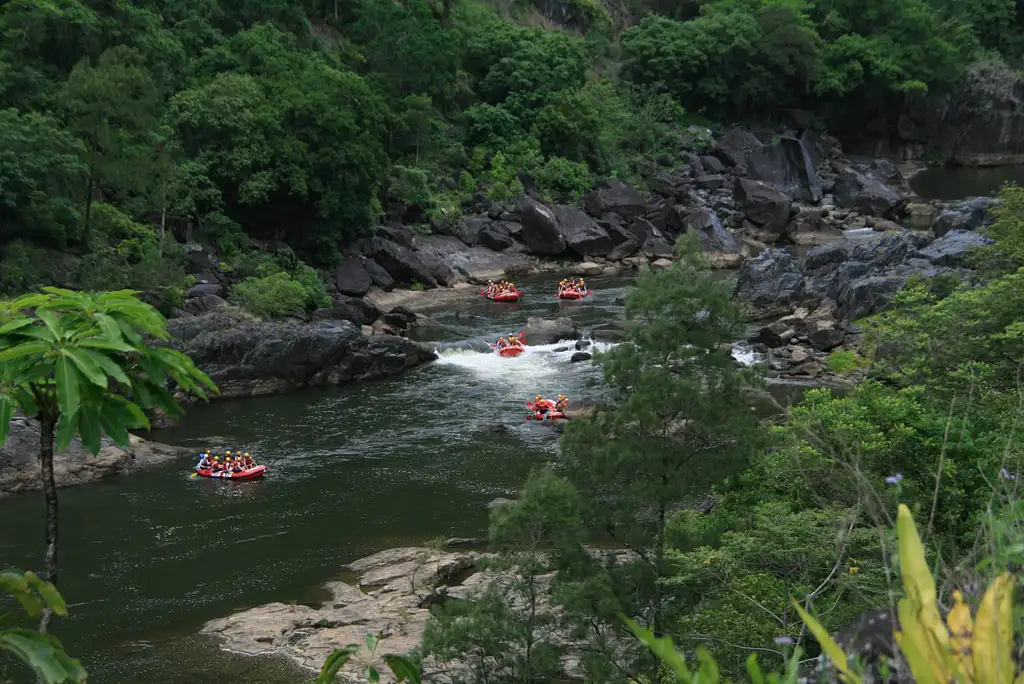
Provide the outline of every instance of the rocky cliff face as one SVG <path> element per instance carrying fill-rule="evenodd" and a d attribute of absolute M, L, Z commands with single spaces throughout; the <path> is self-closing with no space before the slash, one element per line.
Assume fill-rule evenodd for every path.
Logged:
<path fill-rule="evenodd" d="M 994 65 L 978 65 L 970 69 L 959 86 L 950 93 L 921 96 L 907 96 L 884 115 L 871 117 L 866 121 L 848 121 L 841 136 L 852 151 L 875 156 L 893 156 L 906 160 L 925 159 L 971 166 L 991 166 L 1024 163 L 1024 77 L 1014 70 Z"/>
<path fill-rule="evenodd" d="M 343 317 L 361 316 L 361 312 L 327 311 L 327 320 L 266 322 L 223 307 L 198 317 L 171 319 L 169 326 L 176 347 L 185 353 L 217 383 L 223 397 L 255 396 L 326 384 L 340 384 L 397 374 L 408 368 L 435 359 L 435 353 L 426 346 L 392 334 L 366 334 L 359 324 Z"/>
<path fill-rule="evenodd" d="M 135 469 L 163 464 L 190 454 L 190 449 L 170 446 L 148 441 L 132 434 L 130 451 L 124 451 L 106 439 L 97 456 L 87 452 L 77 437 L 66 450 L 55 455 L 54 472 L 58 488 L 90 482 L 105 477 L 129 472 Z M 39 425 L 36 420 L 16 416 L 11 423 L 11 432 L 5 444 L 0 447 L 0 497 L 11 493 L 41 489 L 40 467 L 38 462 L 39 444 Z"/>

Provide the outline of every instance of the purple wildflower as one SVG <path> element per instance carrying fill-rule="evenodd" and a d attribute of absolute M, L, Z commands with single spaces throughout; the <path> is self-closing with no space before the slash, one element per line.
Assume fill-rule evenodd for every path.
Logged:
<path fill-rule="evenodd" d="M 1000 474 L 1003 479 L 1011 480 L 1015 480 L 1018 474 L 1014 473 L 1011 473 L 1005 468 L 1001 468 Z"/>
<path fill-rule="evenodd" d="M 903 473 L 897 473 L 894 475 L 886 478 L 886 483 L 890 485 L 898 485 L 904 478 Z"/>
<path fill-rule="evenodd" d="M 794 639 L 789 636 L 779 636 L 774 638 L 775 644 L 781 646 L 788 646 L 794 644 Z"/>

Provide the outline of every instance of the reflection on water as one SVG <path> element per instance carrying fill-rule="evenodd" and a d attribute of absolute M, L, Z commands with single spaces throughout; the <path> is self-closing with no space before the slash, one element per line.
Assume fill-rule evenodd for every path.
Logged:
<path fill-rule="evenodd" d="M 1024 183 L 1024 164 L 998 167 L 980 168 L 948 167 L 940 166 L 927 168 L 910 177 L 908 181 L 912 189 L 924 199 L 955 200 L 973 196 L 994 196 L 1005 182 Z"/>

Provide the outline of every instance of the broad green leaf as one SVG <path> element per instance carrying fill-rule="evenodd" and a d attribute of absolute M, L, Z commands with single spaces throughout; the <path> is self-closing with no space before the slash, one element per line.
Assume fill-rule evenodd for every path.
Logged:
<path fill-rule="evenodd" d="M 45 581 L 33 572 L 27 571 L 25 575 L 28 585 L 38 593 L 43 599 L 47 606 L 53 610 L 56 614 L 63 616 L 67 614 L 67 607 L 63 598 L 57 589 L 52 583 Z"/>
<path fill-rule="evenodd" d="M 50 345 L 44 342 L 34 341 L 30 342 L 24 342 L 0 351 L 0 363 L 21 359 L 34 354 L 42 353 L 50 349 Z"/>
<path fill-rule="evenodd" d="M 67 356 L 59 356 L 55 366 L 56 390 L 60 410 L 63 415 L 73 415 L 78 411 L 80 404 L 80 385 L 79 375 L 75 365 Z"/>
<path fill-rule="evenodd" d="M 133 353 L 139 350 L 137 348 L 120 341 L 112 341 L 96 338 L 81 340 L 78 344 L 79 347 L 101 350 L 125 353 Z"/>
<path fill-rule="evenodd" d="M 358 644 L 351 644 L 343 648 L 337 649 L 328 656 L 323 665 L 320 672 L 315 680 L 315 684 L 333 684 L 337 674 L 354 653 L 358 652 L 359 648 Z"/>
<path fill-rule="evenodd" d="M 0 447 L 5 443 L 10 431 L 10 424 L 14 414 L 15 408 L 15 403 L 12 397 L 5 395 L 0 395 Z"/>
<path fill-rule="evenodd" d="M 365 642 L 368 649 L 372 651 L 376 648 L 377 642 L 377 637 L 370 633 L 365 634 Z"/>
<path fill-rule="evenodd" d="M 84 679 L 85 673 L 78 662 L 67 657 L 59 643 L 51 635 L 44 635 L 28 629 L 11 629 L 0 633 L 0 650 L 8 651 L 32 668 L 38 677 L 48 684 L 58 684 L 69 681 L 80 682 Z"/>
<path fill-rule="evenodd" d="M 396 678 L 397 682 L 409 681 L 415 684 L 421 684 L 421 673 L 420 668 L 413 663 L 407 656 L 395 654 L 384 654 L 383 659 Z"/>
<path fill-rule="evenodd" d="M 122 397 L 115 395 L 107 397 L 107 405 L 112 412 L 118 417 L 119 421 L 129 429 L 148 429 L 150 424 L 148 419 L 138 405 Z"/>
<path fill-rule="evenodd" d="M 19 387 L 14 390 L 14 398 L 16 402 L 26 416 L 35 416 L 38 412 L 38 408 L 36 404 L 35 398 L 29 390 Z"/>
<path fill-rule="evenodd" d="M 72 442 L 78 431 L 78 425 L 80 410 L 74 414 L 69 415 L 61 415 L 57 425 L 55 449 L 57 453 L 62 452 L 67 449 Z"/>
<path fill-rule="evenodd" d="M 45 325 L 55 340 L 62 339 L 64 332 L 61 325 L 59 317 L 50 311 L 42 308 L 36 308 L 36 315 Z"/>
<path fill-rule="evenodd" d="M 0 574 L 0 587 L 17 600 L 26 614 L 30 617 L 35 618 L 41 614 L 43 604 L 38 595 L 32 591 L 27 578 L 28 573 L 11 570 L 7 570 Z"/>
<path fill-rule="evenodd" d="M 101 428 L 98 413 L 94 406 L 83 406 L 79 413 L 79 431 L 83 445 L 88 451 L 94 455 L 98 453 L 101 447 Z"/>
<path fill-rule="evenodd" d="M 103 332 L 108 342 L 121 342 L 122 338 L 122 334 L 121 330 L 114 319 L 108 315 L 103 313 L 97 313 L 95 317 Z"/>
<path fill-rule="evenodd" d="M 65 352 L 73 361 L 83 376 L 89 381 L 98 387 L 106 389 L 108 385 L 107 376 L 103 369 L 90 358 L 86 355 L 84 350 L 69 348 Z"/>
<path fill-rule="evenodd" d="M 380 680 L 380 676 L 379 671 L 372 665 L 367 668 L 367 678 L 370 684 L 379 684 Z"/>
<path fill-rule="evenodd" d="M 117 407 L 111 402 L 104 402 L 98 412 L 98 417 L 101 425 L 105 433 L 119 446 L 126 449 L 130 447 L 130 437 L 126 425 L 122 422 L 120 414 Z"/>
<path fill-rule="evenodd" d="M 632 620 L 624 615 L 620 615 L 620 619 L 622 619 L 633 634 L 643 643 L 668 667 L 675 673 L 678 679 L 686 683 L 692 682 L 694 678 L 686 664 L 683 655 L 678 652 L 670 639 L 663 637 L 655 637 L 653 633 L 642 627 Z"/>
<path fill-rule="evenodd" d="M 86 356 L 97 366 L 110 377 L 112 377 L 127 389 L 131 384 L 131 380 L 120 365 L 108 356 L 91 349 L 79 349 L 78 352 Z"/>
<path fill-rule="evenodd" d="M 32 325 L 35 321 L 31 318 L 25 317 L 10 321 L 0 326 L 0 335 L 1 335 L 13 332 L 25 327 Z"/>

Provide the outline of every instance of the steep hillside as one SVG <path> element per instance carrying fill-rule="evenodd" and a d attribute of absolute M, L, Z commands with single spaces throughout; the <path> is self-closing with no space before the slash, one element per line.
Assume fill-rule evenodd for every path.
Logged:
<path fill-rule="evenodd" d="M 956 3 L 945 0 L 806 0 L 721 0 L 672 3 L 661 0 L 536 0 L 485 5 L 469 0 L 402 0 L 398 1 L 270 0 L 12 1 L 0 8 L 0 87 L 6 108 L 0 112 L 0 188 L 0 290 L 16 293 L 46 282 L 90 288 L 138 287 L 167 309 L 179 303 L 190 282 L 183 269 L 186 241 L 213 245 L 234 276 L 259 280 L 257 293 L 313 307 L 324 293 L 311 268 L 335 264 L 344 248 L 384 220 L 429 231 L 471 213 L 493 213 L 525 189 L 554 201 L 573 201 L 600 179 L 614 177 L 640 185 L 657 172 L 677 165 L 681 138 L 703 134 L 686 126 L 756 121 L 773 127 L 812 112 L 827 126 L 851 128 L 836 112 L 855 113 L 858 128 L 874 117 L 865 143 L 977 162 L 1008 161 L 1020 156 L 1017 73 L 1004 66 L 972 71 L 965 82 L 967 64 L 1016 62 L 1022 50 L 1014 0 Z"/>

